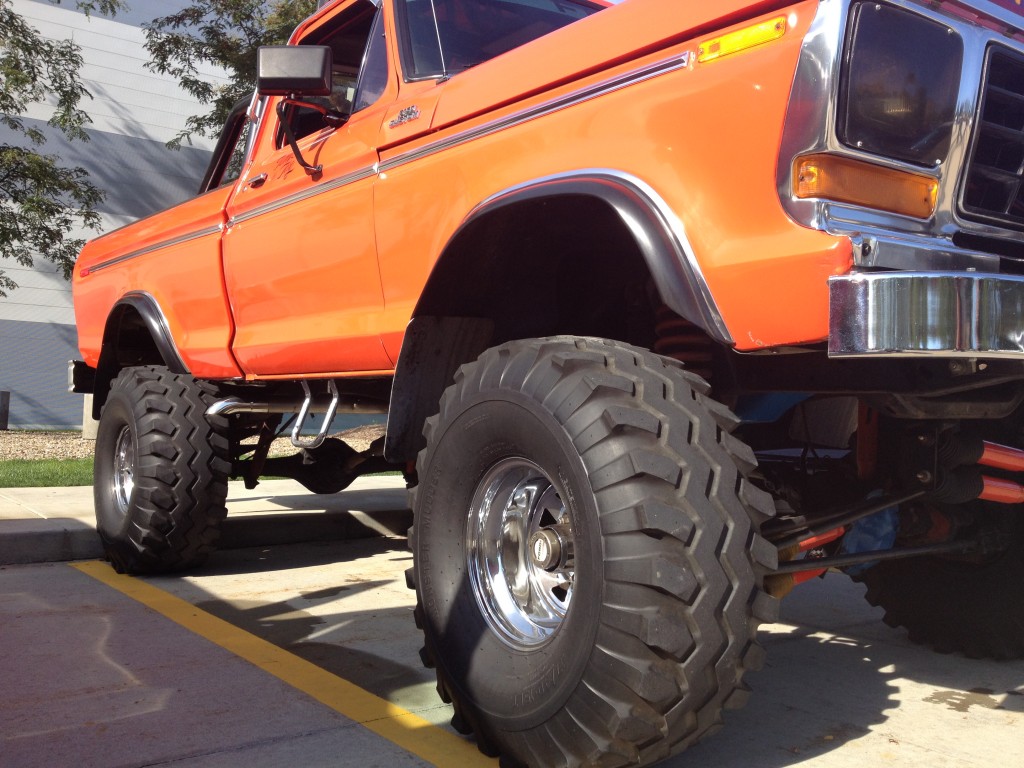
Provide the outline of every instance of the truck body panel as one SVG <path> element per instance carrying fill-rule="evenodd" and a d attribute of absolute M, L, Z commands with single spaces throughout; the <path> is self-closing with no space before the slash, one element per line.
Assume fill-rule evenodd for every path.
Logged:
<path fill-rule="evenodd" d="M 606 10 L 438 84 L 392 82 L 378 102 L 338 129 L 327 129 L 300 141 L 301 148 L 325 171 L 313 179 L 300 168 L 275 127 L 276 98 L 268 102 L 249 165 L 227 200 L 224 242 L 226 295 L 233 314 L 235 368 L 205 354 L 185 354 L 195 375 L 263 377 L 393 369 L 408 319 L 445 244 L 475 207 L 492 196 L 539 179 L 600 167 L 649 185 L 677 221 L 738 350 L 822 340 L 827 337 L 827 278 L 850 269 L 848 242 L 793 224 L 774 198 L 776 152 L 801 39 L 818 4 L 810 1 L 792 5 L 734 2 L 708 11 L 691 4 L 673 22 L 673 35 L 664 37 L 665 3 L 629 4 Z M 721 22 L 757 23 L 763 10 L 786 17 L 788 28 L 784 37 L 722 60 L 698 64 L 695 50 L 702 39 L 731 30 Z M 410 124 L 419 132 L 432 119 L 431 132 L 409 139 L 390 126 L 396 100 L 428 111 Z M 602 59 L 590 61 L 586 77 L 562 50 L 595 39 L 609 43 Z M 191 216 L 189 207 L 166 212 L 146 226 L 154 231 L 174 231 L 174 220 Z M 494 83 L 514 84 L 503 103 L 493 104 Z M 331 292 L 308 291 L 310 285 L 335 285 Z M 82 265 L 94 259 L 94 245 L 84 251 Z M 432 223 L 426 238 L 418 220 Z M 178 323 L 170 324 L 179 345 Z M 725 151 L 706 152 L 712 143 Z M 447 183 L 438 189 L 439 172 Z"/>
<path fill-rule="evenodd" d="M 79 344 L 86 362 L 95 367 L 99 360 L 107 318 L 119 300 L 132 292 L 141 291 L 151 294 L 162 311 L 169 331 L 186 366 L 213 378 L 233 378 L 241 374 L 230 349 L 234 326 L 225 290 L 221 254 L 221 238 L 225 222 L 224 208 L 232 189 L 226 187 L 185 202 L 162 213 L 121 228 L 88 244 L 76 265 L 74 279 L 76 318 L 79 330 Z"/>
<path fill-rule="evenodd" d="M 236 322 L 235 353 L 246 374 L 254 376 L 387 369 L 393 367 L 380 342 L 383 301 L 373 233 L 373 199 L 375 148 L 383 111 L 372 107 L 330 134 L 312 136 L 302 144 L 304 153 L 325 169 L 319 178 L 312 178 L 297 163 L 289 147 L 276 147 L 272 131 L 263 131 L 257 138 L 257 159 L 246 171 L 246 179 L 267 175 L 265 181 L 256 189 L 243 182 L 227 207 L 229 226 L 224 237 L 226 283 Z"/>

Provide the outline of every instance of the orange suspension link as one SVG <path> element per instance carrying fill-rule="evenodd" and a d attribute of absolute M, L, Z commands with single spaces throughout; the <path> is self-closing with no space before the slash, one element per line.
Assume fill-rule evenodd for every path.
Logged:
<path fill-rule="evenodd" d="M 978 463 L 982 465 L 1011 471 L 1024 472 L 1024 450 L 994 443 L 987 441 L 982 441 L 983 451 Z"/>
<path fill-rule="evenodd" d="M 1005 504 L 1017 504 L 1024 503 L 1024 486 L 1013 481 L 986 476 L 982 476 L 983 490 L 977 499 Z"/>

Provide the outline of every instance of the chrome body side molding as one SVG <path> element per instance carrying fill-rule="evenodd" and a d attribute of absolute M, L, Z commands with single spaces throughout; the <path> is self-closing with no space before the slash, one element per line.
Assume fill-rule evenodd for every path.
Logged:
<path fill-rule="evenodd" d="M 140 249 L 112 258 L 103 261 L 88 267 L 88 274 L 92 274 L 117 265 L 157 251 L 189 242 L 201 238 L 219 234 L 222 230 L 222 226 L 218 225 L 201 229 L 152 244 Z"/>

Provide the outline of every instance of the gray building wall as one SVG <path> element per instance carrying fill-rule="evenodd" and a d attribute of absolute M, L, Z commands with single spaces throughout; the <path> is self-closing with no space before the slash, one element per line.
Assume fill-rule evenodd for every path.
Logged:
<path fill-rule="evenodd" d="M 46 128 L 48 140 L 41 151 L 59 156 L 66 165 L 88 169 L 93 182 L 107 193 L 100 210 L 105 232 L 194 196 L 206 165 L 213 142 L 201 138 L 178 152 L 163 146 L 184 126 L 185 118 L 204 109 L 167 77 L 145 70 L 147 60 L 141 23 L 185 7 L 185 0 L 130 0 L 130 10 L 112 20 L 96 16 L 89 18 L 71 8 L 72 0 L 56 6 L 44 0 L 13 0 L 14 8 L 48 39 L 72 38 L 81 46 L 84 60 L 81 79 L 93 97 L 82 104 L 92 118 L 89 142 L 68 142 L 57 132 Z M 82 396 L 66 392 L 66 361 L 79 357 L 70 287 L 51 263 L 38 258 L 32 269 L 4 260 L 0 266 L 20 287 L 0 300 L 0 389 L 11 392 L 9 422 L 10 428 L 41 429 L 74 429 L 82 425 Z M 26 124 L 44 128 L 50 112 L 43 106 L 34 106 L 25 117 Z M 213 81 L 223 80 L 223 73 L 212 70 L 204 73 Z M 14 139 L 0 129 L 0 143 Z M 93 237 L 98 233 L 84 231 L 76 236 Z"/>

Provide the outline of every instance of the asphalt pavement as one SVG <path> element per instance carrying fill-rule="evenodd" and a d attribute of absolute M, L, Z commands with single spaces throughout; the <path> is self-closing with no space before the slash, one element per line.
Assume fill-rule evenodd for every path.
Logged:
<path fill-rule="evenodd" d="M 332 497 L 312 496 L 290 481 L 267 481 L 252 492 L 232 483 L 222 549 L 202 568 L 187 574 L 143 579 L 119 576 L 102 562 L 92 522 L 91 488 L 0 490 L 0 764 L 3 768 L 159 766 L 199 766 L 495 766 L 446 725 L 452 711 L 436 697 L 432 672 L 419 663 L 420 638 L 412 619 L 413 597 L 402 576 L 412 561 L 401 534 L 409 520 L 401 478 L 368 478 Z M 846 768 L 883 765 L 899 768 L 964 768 L 1024 765 L 1024 661 L 999 663 L 931 653 L 882 623 L 879 611 L 864 602 L 862 588 L 838 573 L 802 586 L 784 600 L 780 622 L 761 628 L 767 659 L 764 670 L 747 678 L 754 692 L 745 709 L 726 713 L 725 728 L 664 765 L 670 768 Z"/>

